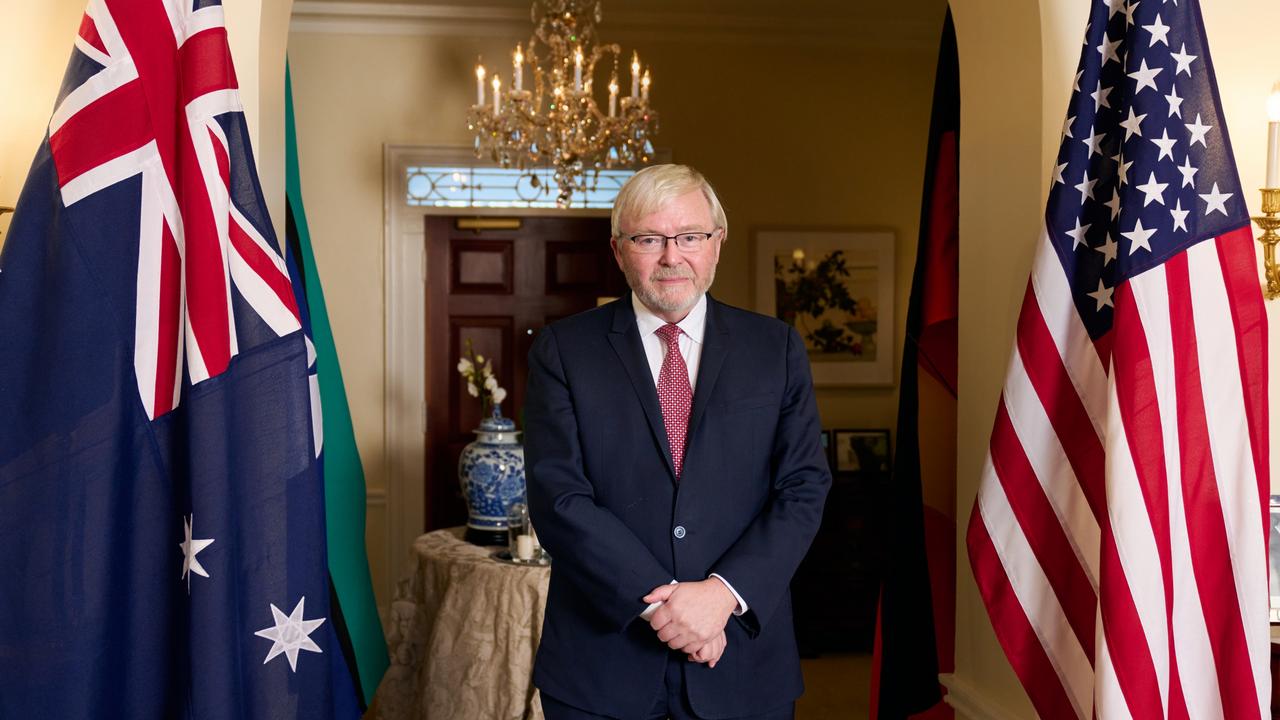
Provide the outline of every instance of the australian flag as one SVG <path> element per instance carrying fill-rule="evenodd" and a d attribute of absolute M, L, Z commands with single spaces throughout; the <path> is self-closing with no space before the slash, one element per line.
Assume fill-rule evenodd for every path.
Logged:
<path fill-rule="evenodd" d="M 330 613 L 323 489 L 318 470 L 302 319 L 259 187 L 219 4 L 208 0 L 91 0 L 78 32 L 66 76 L 0 253 L 0 681 L 0 717 L 313 718 L 358 716 L 356 695 Z"/>

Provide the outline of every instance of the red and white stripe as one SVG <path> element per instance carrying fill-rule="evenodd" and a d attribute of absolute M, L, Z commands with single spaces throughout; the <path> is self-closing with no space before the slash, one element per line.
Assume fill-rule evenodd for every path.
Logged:
<path fill-rule="evenodd" d="M 987 463 L 967 533 L 971 563 L 997 636 L 1038 712 L 1044 718 L 1268 718 L 1270 693 L 1267 552 L 1268 487 L 1267 330 L 1251 234 L 1247 227 L 1201 243 L 1115 288 L 1115 324 L 1101 341 L 1090 340 L 1072 299 L 1070 287 L 1047 233 L 1042 238 L 1018 322 L 1017 337 L 997 415 Z"/>
<path fill-rule="evenodd" d="M 224 372 L 239 350 L 231 297 L 233 284 L 256 313 L 280 336 L 301 328 L 284 260 L 231 203 L 229 188 L 232 150 L 215 116 L 242 110 L 227 43 L 221 6 L 190 11 L 191 3 L 156 0 L 142 7 L 124 6 L 123 0 L 91 0 L 75 41 L 77 49 L 105 67 L 67 95 L 54 112 L 49 125 L 50 145 L 66 207 L 121 180 L 142 176 L 134 365 L 139 392 L 148 417 L 155 418 L 175 408 L 179 401 L 184 353 L 191 382 L 197 383 Z M 127 12 L 112 12 L 118 4 Z"/>

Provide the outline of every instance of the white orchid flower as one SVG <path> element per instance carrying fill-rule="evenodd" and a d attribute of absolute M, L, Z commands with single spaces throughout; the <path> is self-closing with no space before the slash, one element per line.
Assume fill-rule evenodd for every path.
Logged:
<path fill-rule="evenodd" d="M 492 390 L 492 399 L 494 404 L 501 404 L 508 393 L 502 387 L 497 387 Z"/>
<path fill-rule="evenodd" d="M 477 387 L 473 382 L 469 382 L 467 386 L 467 390 L 469 394 L 473 397 L 479 397 L 479 391 Z"/>
<path fill-rule="evenodd" d="M 476 355 L 475 358 L 475 363 L 479 365 L 483 365 L 485 362 L 483 355 Z"/>
<path fill-rule="evenodd" d="M 495 391 L 499 388 L 498 383 L 496 379 L 493 375 L 488 375 L 484 382 L 484 387 L 491 392 Z"/>
<path fill-rule="evenodd" d="M 461 358 L 457 366 L 457 369 L 460 374 L 468 374 L 474 371 L 474 367 L 469 359 Z"/>

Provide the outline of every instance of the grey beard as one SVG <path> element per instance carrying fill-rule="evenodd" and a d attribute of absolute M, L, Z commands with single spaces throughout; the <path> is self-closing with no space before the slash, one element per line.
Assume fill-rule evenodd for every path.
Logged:
<path fill-rule="evenodd" d="M 628 270 L 625 274 L 631 289 L 645 306 L 656 312 L 675 313 L 690 310 L 713 283 L 716 269 L 712 266 L 704 284 L 696 284 L 696 290 L 684 303 L 676 298 L 668 298 L 652 292 L 640 282 L 635 273 Z"/>

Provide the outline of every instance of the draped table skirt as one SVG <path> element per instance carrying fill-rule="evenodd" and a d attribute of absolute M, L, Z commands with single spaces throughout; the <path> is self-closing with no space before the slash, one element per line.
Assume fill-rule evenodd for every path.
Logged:
<path fill-rule="evenodd" d="M 541 634 L 550 572 L 549 567 L 519 566 L 495 561 L 489 554 L 497 548 L 471 545 L 463 540 L 463 527 L 428 532 L 413 543 L 413 571 L 398 583 L 386 630 L 392 662 L 377 692 L 371 717 L 398 720 L 543 720 L 540 698 L 531 681 L 534 657 Z"/>

